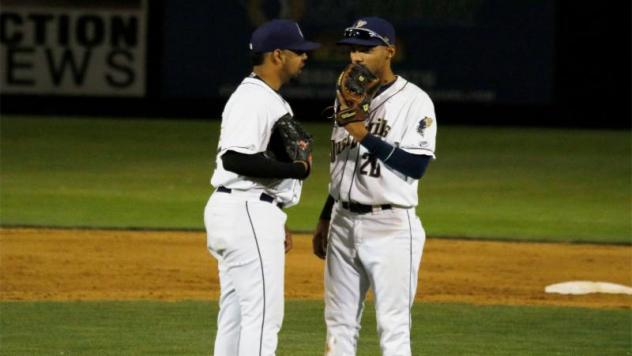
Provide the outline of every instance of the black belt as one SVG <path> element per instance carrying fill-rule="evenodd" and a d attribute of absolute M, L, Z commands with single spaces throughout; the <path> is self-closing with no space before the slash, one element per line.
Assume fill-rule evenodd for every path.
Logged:
<path fill-rule="evenodd" d="M 259 196 L 259 200 L 275 204 L 274 203 L 275 201 L 275 198 L 265 193 L 260 193 L 262 194 Z M 232 194 L 232 189 L 224 187 L 225 186 L 221 186 L 217 188 L 217 192 L 226 193 L 230 194 L 231 192 Z M 275 205 L 280 208 L 282 209 L 284 204 L 280 203 L 276 203 Z"/>
<path fill-rule="evenodd" d="M 375 206 L 356 203 L 341 202 L 342 207 L 354 213 L 363 214 L 372 212 L 378 208 L 382 210 L 387 210 L 392 209 L 392 205 L 388 204 L 382 205 L 375 205 Z"/>

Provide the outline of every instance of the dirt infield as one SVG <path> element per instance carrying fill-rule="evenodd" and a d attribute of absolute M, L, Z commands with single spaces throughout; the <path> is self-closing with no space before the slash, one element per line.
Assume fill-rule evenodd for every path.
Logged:
<path fill-rule="evenodd" d="M 114 231 L 46 229 L 0 229 L 0 300 L 112 300 L 145 299 L 175 300 L 188 299 L 215 299 L 219 296 L 216 263 L 205 249 L 205 234 L 200 232 Z M 576 296 L 553 295 L 544 293 L 545 285 L 572 280 L 592 280 L 632 285 L 632 246 L 577 245 L 568 244 L 518 243 L 428 239 L 420 272 L 420 287 L 416 296 L 419 301 L 472 303 L 476 304 L 545 305 L 622 308 L 632 308 L 632 296 L 599 294 Z M 294 236 L 294 251 L 287 255 L 286 278 L 286 298 L 322 299 L 322 280 L 323 262 L 311 254 L 311 240 L 306 236 Z"/>

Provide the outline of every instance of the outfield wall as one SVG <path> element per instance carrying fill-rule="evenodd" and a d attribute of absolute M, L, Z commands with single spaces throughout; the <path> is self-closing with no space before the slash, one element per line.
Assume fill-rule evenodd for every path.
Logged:
<path fill-rule="evenodd" d="M 6 0 L 0 10 L 0 92 L 2 96 L 1 112 L 64 115 L 73 114 L 96 115 L 218 118 L 226 98 L 249 69 L 247 42 L 253 29 L 268 18 L 279 17 L 297 19 L 307 37 L 323 43 L 322 49 L 313 53 L 298 85 L 287 85 L 283 91 L 303 120 L 319 120 L 317 113 L 331 101 L 332 82 L 347 60 L 347 54 L 335 44 L 341 30 L 363 13 L 377 13 L 391 20 L 396 26 L 398 52 L 394 64 L 395 71 L 418 84 L 431 94 L 443 123 L 595 127 L 630 127 L 630 3 L 581 5 L 567 0 L 512 1 L 474 0 L 447 3 L 441 0 L 354 3 L 295 1 L 239 1 L 111 0 L 92 4 L 74 0 Z"/>

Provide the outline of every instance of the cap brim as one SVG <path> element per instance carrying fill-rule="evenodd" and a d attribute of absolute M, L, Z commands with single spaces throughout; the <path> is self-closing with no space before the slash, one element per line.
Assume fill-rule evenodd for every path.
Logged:
<path fill-rule="evenodd" d="M 346 38 L 344 39 L 336 42 L 337 45 L 355 45 L 372 47 L 375 46 L 385 45 L 381 40 L 377 39 L 366 39 L 350 38 Z"/>
<path fill-rule="evenodd" d="M 290 46 L 289 45 L 287 49 L 291 50 L 304 51 L 311 51 L 316 49 L 320 47 L 320 43 L 312 42 L 308 41 L 304 41 Z"/>

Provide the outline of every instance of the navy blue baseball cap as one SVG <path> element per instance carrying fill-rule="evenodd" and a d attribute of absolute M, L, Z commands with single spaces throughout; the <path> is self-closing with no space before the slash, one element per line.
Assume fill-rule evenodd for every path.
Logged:
<path fill-rule="evenodd" d="M 343 34 L 344 38 L 336 43 L 339 45 L 349 45 L 372 46 L 389 46 L 395 44 L 395 29 L 391 23 L 379 17 L 366 17 L 358 19 L 351 27 L 346 28 Z"/>
<path fill-rule="evenodd" d="M 276 19 L 265 23 L 256 29 L 252 34 L 250 44 L 250 51 L 260 53 L 270 52 L 276 49 L 285 49 L 299 51 L 310 51 L 320 47 L 320 43 L 306 41 L 298 24 L 294 21 L 281 19 Z"/>

